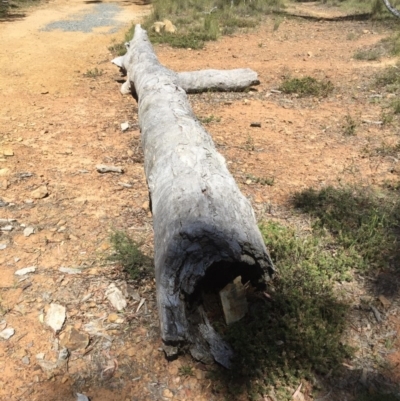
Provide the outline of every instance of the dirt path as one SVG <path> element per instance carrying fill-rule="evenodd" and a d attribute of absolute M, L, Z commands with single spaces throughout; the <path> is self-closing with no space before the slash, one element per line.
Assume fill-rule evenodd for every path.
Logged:
<path fill-rule="evenodd" d="M 207 377 L 204 367 L 185 357 L 168 365 L 160 351 L 160 345 L 153 282 L 126 282 L 123 275 L 105 262 L 110 246 L 108 238 L 112 227 L 129 231 L 134 238 L 145 240 L 144 250 L 152 254 L 152 231 L 134 101 L 119 94 L 119 74 L 109 62 L 112 56 L 107 49 L 114 37 L 122 38 L 126 24 L 147 12 L 146 8 L 116 2 L 110 10 L 109 25 L 97 27 L 87 32 L 52 30 L 59 21 L 83 20 L 84 16 L 98 13 L 98 4 L 58 0 L 30 11 L 25 19 L 0 24 L 0 199 L 0 218 L 14 219 L 2 225 L 12 225 L 12 231 L 2 231 L 0 257 L 0 330 L 12 327 L 16 333 L 8 340 L 0 340 L 0 400 L 75 400 L 76 391 L 89 395 L 92 401 L 130 400 L 219 400 L 224 398 L 220 385 Z M 204 94 L 191 97 L 196 113 L 201 117 L 213 117 L 207 127 L 245 194 L 251 199 L 260 218 L 289 219 L 284 207 L 291 193 L 302 188 L 344 182 L 360 182 L 366 185 L 397 180 L 391 159 L 365 157 L 364 149 L 395 141 L 397 133 L 393 126 L 381 127 L 364 121 L 381 120 L 381 107 L 371 101 L 373 94 L 366 83 L 382 65 L 394 62 L 391 58 L 376 62 L 362 62 L 351 59 L 356 49 L 376 43 L 387 34 L 365 22 L 315 22 L 285 19 L 275 31 L 273 18 L 269 17 L 259 31 L 225 38 L 209 44 L 202 51 L 178 50 L 163 46 L 156 48 L 161 61 L 174 70 L 250 67 L 259 72 L 261 81 L 258 91 L 245 94 Z M 271 92 L 288 72 L 293 74 L 329 78 L 335 86 L 334 94 L 325 99 L 300 99 Z M 66 321 L 60 336 L 42 323 L 52 302 L 66 307 Z M 129 301 L 128 313 L 116 314 L 104 292 L 115 281 Z M 348 114 L 357 120 L 357 136 L 343 136 L 343 125 Z M 100 163 L 122 167 L 125 174 L 99 174 L 94 167 Z M 194 377 L 179 377 L 181 365 L 193 366 Z M 72 350 L 66 364 L 59 360 L 59 355 L 66 343 Z M 14 271 L 31 266 L 37 267 L 35 273 L 19 277 Z M 59 271 L 60 267 L 82 269 L 79 275 Z M 121 133 L 120 124 L 127 120 L 131 127 L 127 132 Z M 259 184 L 257 177 L 268 179 L 272 186 Z M 387 323 L 389 331 L 398 324 L 395 318 Z M 34 234 L 25 237 L 24 228 L 34 228 Z M 250 128 L 252 121 L 261 122 L 261 128 Z M 43 198 L 37 198 L 37 188 L 43 188 Z M 342 399 L 339 389 L 330 399 Z M 393 352 L 390 356 L 395 364 L 399 355 Z M 66 338 L 69 332 L 78 346 Z"/>

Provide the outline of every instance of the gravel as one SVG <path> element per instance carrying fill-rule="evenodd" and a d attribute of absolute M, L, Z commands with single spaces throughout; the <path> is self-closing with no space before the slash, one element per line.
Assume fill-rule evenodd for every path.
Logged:
<path fill-rule="evenodd" d="M 60 30 L 66 32 L 83 32 L 87 33 L 92 32 L 94 28 L 105 27 L 110 27 L 110 30 L 106 33 L 110 34 L 116 32 L 121 25 L 121 22 L 114 19 L 117 14 L 123 10 L 120 6 L 113 4 L 96 4 L 90 12 L 82 14 L 72 15 L 73 19 L 57 21 L 50 23 L 40 30 L 43 31 L 47 31 Z"/>

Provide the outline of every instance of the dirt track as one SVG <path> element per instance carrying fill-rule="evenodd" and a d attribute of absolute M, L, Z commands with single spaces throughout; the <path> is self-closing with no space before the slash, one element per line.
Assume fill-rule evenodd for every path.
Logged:
<path fill-rule="evenodd" d="M 152 254 L 151 218 L 140 151 L 135 101 L 119 94 L 118 72 L 109 62 L 112 56 L 107 49 L 113 37 L 120 39 L 126 28 L 122 25 L 117 33 L 109 34 L 109 27 L 98 28 L 91 32 L 41 31 L 47 24 L 94 10 L 93 5 L 75 1 L 57 0 L 28 11 L 27 17 L 0 24 L 0 141 L 0 198 L 9 205 L 0 209 L 0 217 L 14 219 L 12 231 L 1 233 L 0 241 L 7 248 L 0 251 L 0 318 L 16 331 L 9 341 L 0 340 L 0 400 L 75 400 L 74 391 L 85 392 L 93 401 L 174 399 L 179 400 L 221 400 L 222 396 L 200 366 L 188 358 L 168 364 L 160 351 L 153 284 L 149 282 L 138 287 L 129 282 L 130 310 L 136 310 L 140 298 L 147 300 L 139 313 L 116 316 L 105 296 L 106 287 L 114 281 L 124 289 L 123 275 L 103 263 L 110 246 L 108 239 L 112 228 L 128 230 L 136 239 L 144 239 L 147 253 Z M 366 23 L 284 20 L 277 31 L 273 31 L 273 20 L 269 17 L 257 32 L 226 37 L 200 51 L 178 50 L 163 46 L 156 49 L 162 63 L 175 70 L 250 67 L 259 72 L 261 83 L 257 91 L 244 94 L 204 94 L 191 97 L 197 116 L 217 116 L 207 127 L 245 194 L 251 199 L 260 218 L 291 219 L 285 208 L 290 194 L 305 187 L 356 181 L 367 185 L 395 180 L 392 160 L 365 157 L 364 149 L 396 140 L 396 129 L 363 122 L 381 120 L 381 107 L 370 101 L 372 93 L 366 83 L 378 68 L 394 61 L 362 62 L 351 59 L 355 49 L 378 42 L 386 33 Z M 80 332 L 90 334 L 90 347 L 72 352 L 67 365 L 47 370 L 37 364 L 37 354 L 44 353 L 44 360 L 55 362 L 60 348 L 57 337 L 41 321 L 52 301 L 67 307 L 66 331 L 72 326 Z M 289 73 L 330 79 L 336 88 L 328 99 L 301 99 L 269 92 Z M 118 3 L 122 8 L 116 19 L 125 25 L 147 12 L 147 8 Z M 349 113 L 360 123 L 355 137 L 343 137 L 343 122 Z M 99 174 L 94 167 L 100 163 L 124 167 L 124 175 Z M 22 281 L 14 275 L 15 270 L 34 265 L 37 271 Z M 195 376 L 185 379 L 177 374 L 181 364 L 194 366 Z M 59 270 L 61 266 L 84 269 L 80 275 L 63 274 Z M 45 185 L 49 194 L 41 199 L 34 198 L 33 191 Z M 273 182 L 272 186 L 258 184 L 250 177 L 264 177 Z M 126 133 L 121 133 L 120 124 L 128 120 L 132 128 Z M 83 76 L 96 68 L 103 73 L 95 78 Z M 24 227 L 33 227 L 36 233 L 26 238 L 23 233 Z M 252 121 L 261 122 L 262 128 L 249 128 Z M 88 322 L 98 328 L 97 334 L 87 329 Z M 349 33 L 355 33 L 356 40 L 346 40 Z M 389 356 L 395 361 L 399 354 Z"/>

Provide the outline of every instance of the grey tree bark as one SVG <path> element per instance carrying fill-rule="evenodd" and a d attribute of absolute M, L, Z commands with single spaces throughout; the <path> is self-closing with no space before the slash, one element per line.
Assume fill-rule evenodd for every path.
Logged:
<path fill-rule="evenodd" d="M 259 84 L 258 76 L 256 72 L 248 68 L 240 68 L 242 69 L 222 70 L 218 70 L 212 69 L 196 71 L 176 73 L 176 80 L 181 88 L 187 93 L 197 93 L 207 91 L 243 91 L 251 87 Z M 119 67 L 126 74 L 129 67 L 128 51 L 126 55 L 114 59 L 112 62 Z M 121 87 L 121 93 L 128 94 L 134 89 L 131 81 L 128 76 L 127 82 Z"/>
<path fill-rule="evenodd" d="M 145 161 L 145 170 L 153 212 L 156 287 L 161 333 L 167 355 L 174 355 L 180 350 L 189 350 L 196 359 L 209 363 L 213 359 L 229 368 L 232 351 L 212 327 L 202 303 L 204 293 L 211 290 L 217 291 L 241 274 L 243 283 L 249 281 L 256 286 L 264 286 L 274 269 L 257 224 L 250 202 L 244 197 L 226 166 L 225 159 L 217 152 L 210 136 L 193 114 L 185 91 L 181 86 L 181 76 L 161 65 L 158 61 L 145 31 L 138 24 L 122 66 L 126 69 L 131 87 L 134 87 L 138 102 L 138 115 Z"/>

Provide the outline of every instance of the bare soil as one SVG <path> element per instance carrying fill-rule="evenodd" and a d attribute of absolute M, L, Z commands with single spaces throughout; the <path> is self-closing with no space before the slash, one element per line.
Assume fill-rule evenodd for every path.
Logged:
<path fill-rule="evenodd" d="M 0 340 L 0 400 L 76 400 L 75 392 L 85 393 L 93 400 L 224 400 L 224 391 L 205 374 L 209 368 L 196 363 L 187 356 L 169 364 L 161 351 L 153 280 L 132 283 L 116 266 L 106 262 L 110 247 L 109 236 L 112 229 L 125 230 L 138 240 L 144 240 L 143 251 L 152 256 L 152 229 L 137 119 L 137 105 L 133 99 L 119 94 L 120 74 L 110 62 L 112 55 L 108 50 L 113 38 L 120 40 L 127 27 L 121 27 L 114 35 L 100 28 L 90 32 L 40 31 L 45 25 L 94 8 L 90 2 L 56 0 L 27 11 L 26 17 L 0 23 L 0 198 L 9 205 L 0 209 L 0 218 L 15 219 L 12 231 L 2 231 L 0 241 L 8 247 L 0 252 L 0 319 L 16 331 L 9 340 Z M 368 151 L 386 143 L 397 143 L 398 122 L 388 125 L 374 124 L 382 119 L 382 106 L 373 101 L 379 93 L 371 89 L 370 82 L 379 70 L 396 61 L 393 57 L 372 62 L 355 61 L 352 57 L 357 49 L 375 44 L 391 32 L 369 22 L 286 19 L 274 31 L 274 17 L 267 16 L 261 27 L 254 31 L 233 35 L 205 45 L 203 51 L 173 49 L 164 45 L 155 48 L 161 62 L 176 71 L 216 68 L 250 67 L 259 73 L 261 85 L 249 93 L 201 94 L 189 97 L 199 118 L 214 116 L 207 128 L 244 193 L 252 202 L 259 218 L 296 221 L 287 204 L 293 192 L 312 186 L 317 189 L 328 184 L 356 183 L 366 186 L 398 181 L 397 158 L 372 156 Z M 387 353 L 387 362 L 395 368 L 400 362 L 400 344 L 396 342 L 399 320 L 397 294 L 391 295 L 384 325 L 377 328 L 372 315 L 354 325 L 346 337 L 359 344 L 376 332 L 393 333 L 393 350 Z M 304 98 L 273 92 L 288 73 L 293 75 L 329 79 L 335 86 L 334 92 L 325 99 Z M 91 331 L 89 347 L 72 351 L 67 364 L 47 371 L 37 363 L 37 354 L 44 353 L 47 361 L 56 361 L 63 332 L 72 326 L 82 333 L 87 332 L 88 322 L 97 327 L 97 332 Z M 67 320 L 61 333 L 56 334 L 42 322 L 51 302 L 67 306 Z M 106 297 L 105 290 L 113 281 L 129 295 L 128 312 L 117 315 Z M 119 2 L 123 9 L 118 15 L 119 22 L 139 21 L 149 8 Z M 124 174 L 101 174 L 96 171 L 96 164 L 121 166 Z M 345 136 L 347 115 L 356 120 L 356 136 Z M 351 287 L 349 296 L 355 305 L 368 289 Z M 35 265 L 36 273 L 21 277 L 14 275 L 15 270 Z M 40 186 L 47 186 L 48 196 L 37 200 L 31 193 Z M 179 366 L 193 366 L 194 376 L 185 378 L 179 375 Z M 342 399 L 345 390 L 332 388 L 325 399 Z M 70 275 L 59 271 L 60 266 L 83 269 L 81 274 Z M 396 381 L 400 380 L 398 367 L 387 373 Z M 35 233 L 26 238 L 23 233 L 24 227 L 34 227 Z M 364 374 L 362 361 L 349 367 Z M 84 76 L 95 68 L 102 73 L 95 77 Z M 121 132 L 120 124 L 129 121 L 128 132 Z M 256 177 L 267 179 L 271 186 L 257 183 Z M 261 122 L 261 128 L 249 126 L 253 122 Z M 312 400 L 313 396 L 305 391 L 305 399 Z M 145 299 L 143 306 L 137 311 L 141 299 Z M 328 16 L 330 8 L 321 11 Z M 27 355 L 30 364 L 22 362 Z"/>

